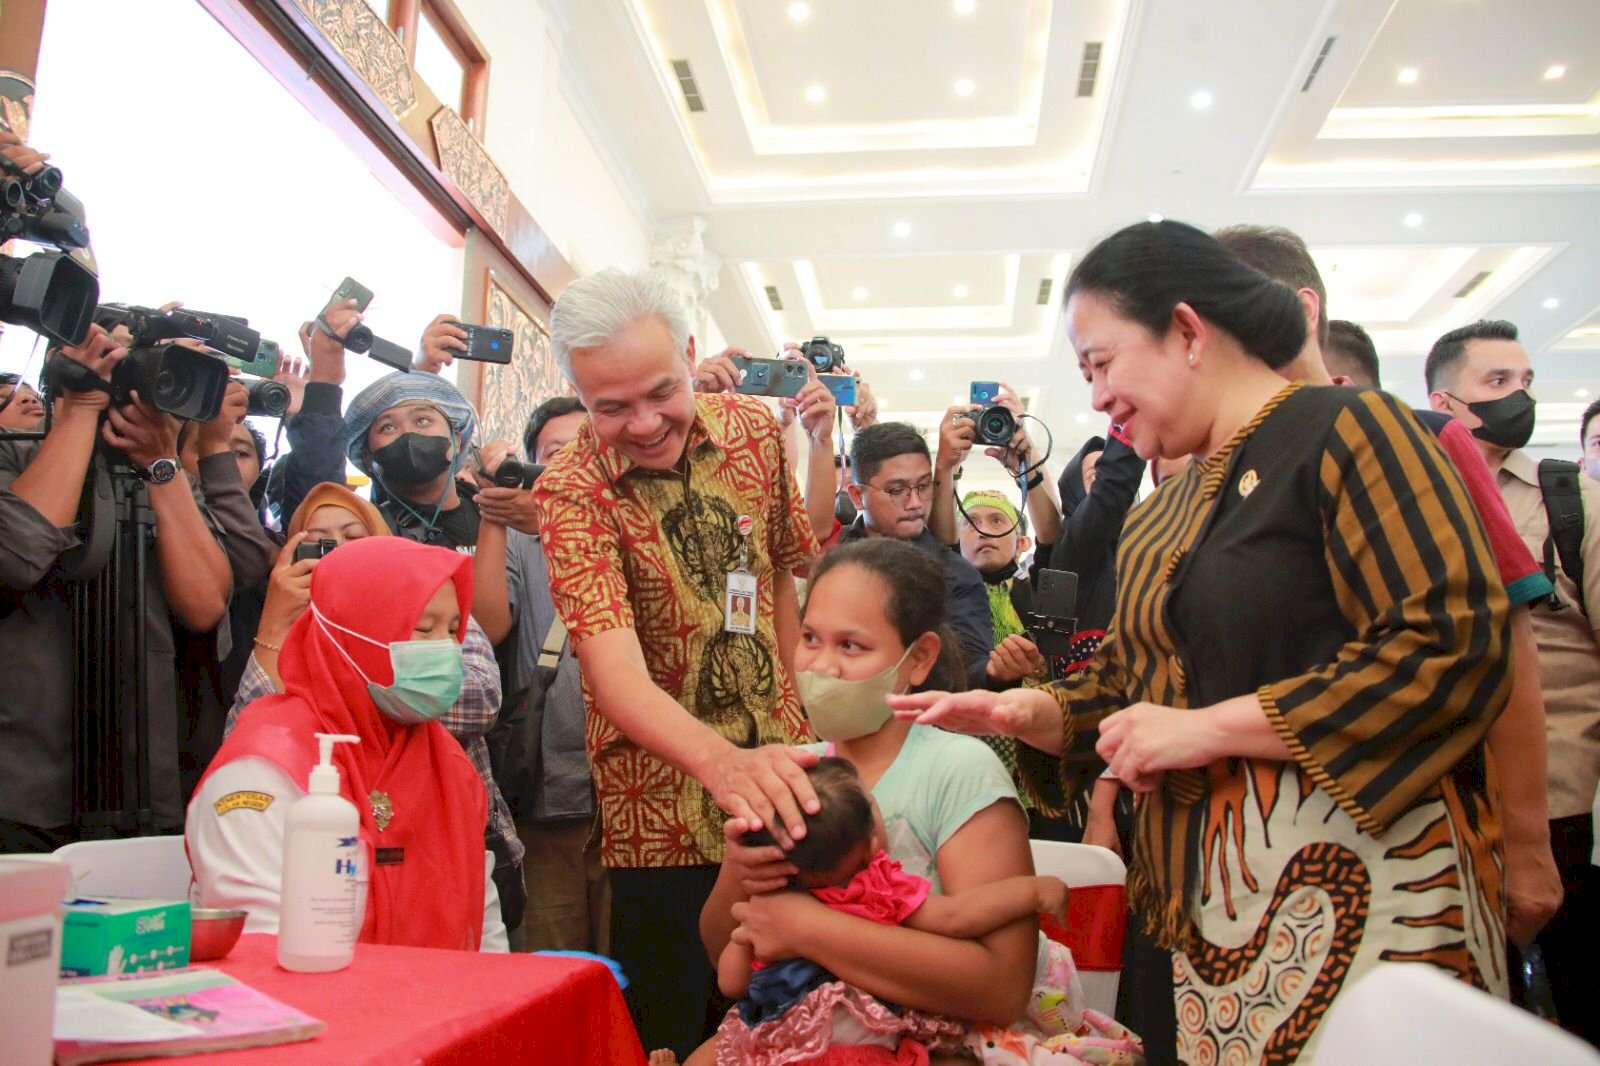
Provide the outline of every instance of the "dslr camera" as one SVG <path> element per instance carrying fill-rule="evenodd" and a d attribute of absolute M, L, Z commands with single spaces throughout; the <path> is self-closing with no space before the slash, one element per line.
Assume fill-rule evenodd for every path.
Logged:
<path fill-rule="evenodd" d="M 525 463 L 513 458 L 508 457 L 501 462 L 494 473 L 489 479 L 493 486 L 505 488 L 519 488 L 525 490 L 531 489 L 546 467 L 536 463 Z"/>
<path fill-rule="evenodd" d="M 845 355 L 842 346 L 832 343 L 826 336 L 816 336 L 801 346 L 801 353 L 819 375 L 843 370 L 845 366 Z"/>
<path fill-rule="evenodd" d="M 959 419 L 968 419 L 976 422 L 976 439 L 978 443 L 989 446 L 1007 446 L 1015 435 L 1017 430 L 1017 420 L 1010 409 L 1002 405 L 994 404 L 977 411 L 958 413 L 955 417 Z"/>
<path fill-rule="evenodd" d="M 68 254 L 71 250 L 85 248 L 90 243 L 81 203 L 63 188 L 62 172 L 50 165 L 30 176 L 0 154 L 0 245 L 14 238 L 58 248 L 57 252 L 41 252 L 22 258 L 0 255 L 0 320 L 28 328 L 60 344 L 77 345 L 86 340 L 99 295 L 96 274 Z"/>

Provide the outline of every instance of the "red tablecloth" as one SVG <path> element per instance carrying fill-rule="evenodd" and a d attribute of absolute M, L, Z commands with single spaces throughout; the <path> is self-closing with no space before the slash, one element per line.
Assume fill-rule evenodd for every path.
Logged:
<path fill-rule="evenodd" d="M 490 954 L 361 944 L 350 967 L 330 974 L 294 974 L 277 967 L 273 935 L 245 934 L 227 958 L 207 964 L 328 1023 L 322 1035 L 305 1042 L 193 1056 L 135 1060 L 152 1065 L 213 1061 L 232 1066 L 276 1064 L 353 1066 L 424 1063 L 538 1063 L 613 1066 L 644 1063 L 644 1056 L 615 980 L 603 965 L 589 961 L 521 954 Z"/>

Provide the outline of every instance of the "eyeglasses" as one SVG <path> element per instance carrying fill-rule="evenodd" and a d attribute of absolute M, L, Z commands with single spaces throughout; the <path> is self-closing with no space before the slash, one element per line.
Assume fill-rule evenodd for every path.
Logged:
<path fill-rule="evenodd" d="M 863 486 L 885 494 L 892 501 L 897 504 L 903 503 L 909 494 L 914 494 L 917 498 L 925 500 L 931 499 L 934 483 L 930 477 L 913 484 L 909 484 L 902 482 L 894 482 L 885 487 L 874 486 L 869 483 Z"/>

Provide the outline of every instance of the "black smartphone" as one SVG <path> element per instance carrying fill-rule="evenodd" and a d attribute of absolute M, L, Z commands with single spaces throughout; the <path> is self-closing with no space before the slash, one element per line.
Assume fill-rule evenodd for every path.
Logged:
<path fill-rule="evenodd" d="M 792 397 L 798 395 L 808 381 L 806 364 L 797 360 L 775 359 L 741 356 L 730 356 L 732 361 L 743 373 L 742 382 L 733 390 L 739 394 L 778 397 Z"/>
<path fill-rule="evenodd" d="M 849 374 L 818 374 L 819 379 L 829 390 L 838 406 L 854 406 L 857 401 L 856 380 L 854 376 Z"/>
<path fill-rule="evenodd" d="M 368 357 L 396 370 L 409 373 L 412 369 L 412 351 L 373 335 L 367 353 Z"/>
<path fill-rule="evenodd" d="M 307 540 L 296 547 L 293 558 L 295 562 L 311 559 L 320 559 L 335 549 L 338 545 L 337 541 L 330 539 L 322 539 L 320 540 Z"/>
<path fill-rule="evenodd" d="M 1041 569 L 1033 598 L 1034 614 L 1043 618 L 1058 619 L 1075 619 L 1078 578 L 1074 572 L 1051 569 Z"/>
<path fill-rule="evenodd" d="M 355 310 L 359 312 L 365 311 L 373 298 L 373 292 L 352 278 L 347 276 L 334 292 L 324 311 L 332 308 L 350 299 L 356 299 Z"/>
<path fill-rule="evenodd" d="M 511 329 L 491 326 L 454 323 L 468 334 L 466 351 L 454 351 L 454 357 L 464 359 L 503 364 L 510 364 L 513 353 L 514 339 Z"/>
<path fill-rule="evenodd" d="M 969 402 L 978 405 L 989 406 L 998 402 L 999 388 L 998 382 L 972 382 L 970 386 Z"/>

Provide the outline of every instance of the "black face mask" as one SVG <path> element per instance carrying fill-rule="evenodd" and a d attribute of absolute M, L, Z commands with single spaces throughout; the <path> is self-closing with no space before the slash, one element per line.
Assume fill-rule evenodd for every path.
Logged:
<path fill-rule="evenodd" d="M 392 487 L 403 487 L 423 485 L 445 474 L 451 466 L 451 443 L 449 439 L 409 432 L 370 454 L 379 476 Z"/>
<path fill-rule="evenodd" d="M 1526 389 L 1521 389 L 1497 400 L 1468 403 L 1452 396 L 1468 408 L 1483 423 L 1471 431 L 1475 437 L 1496 446 L 1515 450 L 1526 446 L 1531 438 L 1535 423 L 1535 401 Z"/>

